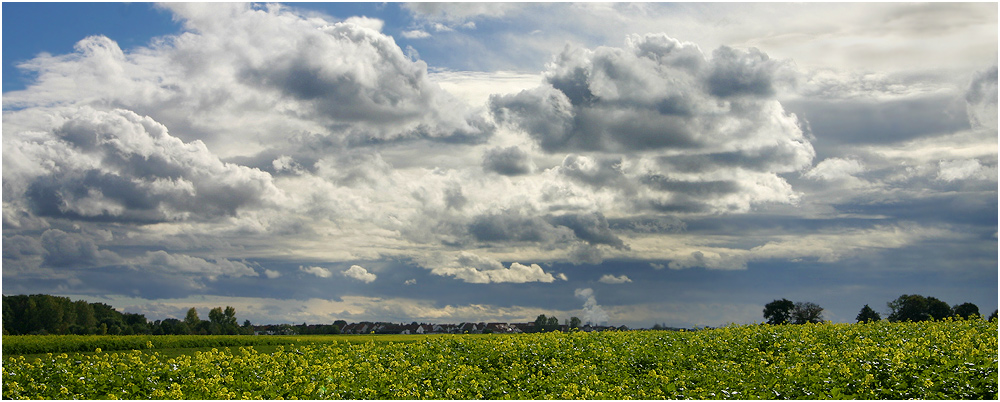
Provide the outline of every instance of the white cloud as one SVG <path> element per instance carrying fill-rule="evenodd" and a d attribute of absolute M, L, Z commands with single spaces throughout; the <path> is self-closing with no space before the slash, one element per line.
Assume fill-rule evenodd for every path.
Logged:
<path fill-rule="evenodd" d="M 419 39 L 431 37 L 431 34 L 421 30 L 408 30 L 401 33 L 402 36 L 409 39 Z"/>
<path fill-rule="evenodd" d="M 122 109 L 103 111 L 81 106 L 74 110 L 54 110 L 43 114 L 39 129 L 44 131 L 8 132 L 8 138 L 21 138 L 25 135 L 47 138 L 43 143 L 8 142 L 12 147 L 4 147 L 4 164 L 10 163 L 26 169 L 4 173 L 9 192 L 25 198 L 18 198 L 41 216 L 86 217 L 131 222 L 174 221 L 236 214 L 241 209 L 266 206 L 279 201 L 283 195 L 266 172 L 222 161 L 199 141 L 184 142 L 170 134 L 166 127 L 150 118 Z"/>
<path fill-rule="evenodd" d="M 30 90 L 4 94 L 4 107 L 31 107 L 60 104 L 122 105 L 185 133 L 184 140 L 198 138 L 224 156 L 247 156 L 288 142 L 288 133 L 309 133 L 314 139 L 331 144 L 400 140 L 406 138 L 427 138 L 449 141 L 480 141 L 492 133 L 491 125 L 428 80 L 426 63 L 410 60 L 391 38 L 376 31 L 379 19 L 355 18 L 333 23 L 319 18 L 305 18 L 277 5 L 260 10 L 246 4 L 214 4 L 196 5 L 172 3 L 166 5 L 190 31 L 146 47 L 123 51 L 113 40 L 99 36 L 87 38 L 78 43 L 76 52 L 67 56 L 37 58 L 24 65 L 40 77 Z"/>
<path fill-rule="evenodd" d="M 618 284 L 629 283 L 633 281 L 625 275 L 616 276 L 608 274 L 602 276 L 599 280 L 599 282 L 609 284 Z"/>
<path fill-rule="evenodd" d="M 465 282 L 472 283 L 502 283 L 553 282 L 557 278 L 546 272 L 537 264 L 526 265 L 514 262 L 507 268 L 499 261 L 468 252 L 461 252 L 453 256 L 437 255 L 421 264 L 430 269 L 433 274 L 444 276 L 452 276 Z"/>
<path fill-rule="evenodd" d="M 820 180 L 832 181 L 833 180 L 842 180 L 852 178 L 857 174 L 865 171 L 864 165 L 859 161 L 854 159 L 834 158 L 828 158 L 819 163 L 813 168 L 804 174 L 805 177 Z"/>
<path fill-rule="evenodd" d="M 300 265 L 299 270 L 316 276 L 322 278 L 329 278 L 332 276 L 332 272 L 329 269 L 320 267 L 312 266 L 309 267 L 301 266 Z"/>
<path fill-rule="evenodd" d="M 415 279 L 409 279 L 404 282 L 404 285 L 415 285 L 417 282 L 417 280 Z"/>
<path fill-rule="evenodd" d="M 508 12 L 519 8 L 517 5 L 508 3 L 473 2 L 467 3 L 440 3 L 419 2 L 415 3 L 406 3 L 402 6 L 411 11 L 418 18 L 430 21 L 435 21 L 437 20 L 453 24 L 463 24 L 475 18 L 494 18 L 503 16 Z"/>
<path fill-rule="evenodd" d="M 966 160 L 940 161 L 937 179 L 950 182 L 958 180 L 979 179 L 985 178 L 984 172 L 984 168 L 977 159 L 970 159 Z"/>
<path fill-rule="evenodd" d="M 384 25 L 384 21 L 379 19 L 366 17 L 362 16 L 352 16 L 343 21 L 346 23 L 360 26 L 377 31 L 381 32 Z"/>
<path fill-rule="evenodd" d="M 370 283 L 376 280 L 377 276 L 374 274 L 369 272 L 364 268 L 358 265 L 353 265 L 346 270 L 342 272 L 344 276 L 358 280 L 366 283 Z"/>
<path fill-rule="evenodd" d="M 267 278 L 271 279 L 275 279 L 280 277 L 281 276 L 280 272 L 274 270 L 266 269 L 265 269 L 264 273 Z"/>
<path fill-rule="evenodd" d="M 773 60 L 756 49 L 743 51 L 721 46 L 707 59 L 696 44 L 678 41 L 663 34 L 630 35 L 624 48 L 601 47 L 590 49 L 567 46 L 547 67 L 544 85 L 515 94 L 491 97 L 490 109 L 496 121 L 527 134 L 544 151 L 551 154 L 574 152 L 607 156 L 567 155 L 562 171 L 593 186 L 619 188 L 635 205 L 662 212 L 748 211 L 752 204 L 766 202 L 794 202 L 797 196 L 777 173 L 797 171 L 808 166 L 816 153 L 800 128 L 797 116 L 787 113 L 774 96 L 787 62 Z M 649 159 L 634 157 L 640 151 Z"/>
<path fill-rule="evenodd" d="M 257 272 L 243 262 L 229 260 L 224 258 L 213 261 L 181 254 L 172 254 L 161 250 L 157 251 L 147 252 L 145 256 L 129 261 L 142 269 L 154 269 L 169 273 L 196 274 L 214 280 L 221 276 L 235 277 L 250 276 L 260 276 Z"/>

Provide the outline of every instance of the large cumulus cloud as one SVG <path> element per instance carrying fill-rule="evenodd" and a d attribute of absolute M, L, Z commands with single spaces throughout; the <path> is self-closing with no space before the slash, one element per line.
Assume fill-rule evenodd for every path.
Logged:
<path fill-rule="evenodd" d="M 5 173 L 5 201 L 17 206 L 23 201 L 26 208 L 38 216 L 71 218 L 81 220 L 155 222 L 234 215 L 239 208 L 258 207 L 276 202 L 282 196 L 268 174 L 259 170 L 223 162 L 199 141 L 186 143 L 171 135 L 164 126 L 150 118 L 120 109 L 105 111 L 84 107 L 68 114 L 52 116 L 65 121 L 46 132 L 41 132 L 35 141 L 5 141 L 4 164 L 9 168 Z M 23 139 L 20 132 L 11 135 Z"/>
<path fill-rule="evenodd" d="M 39 76 L 32 90 L 4 94 L 4 106 L 29 107 L 60 104 L 125 105 L 139 114 L 148 115 L 181 133 L 182 140 L 201 139 L 210 147 L 227 146 L 227 156 L 252 154 L 280 144 L 291 134 L 313 133 L 335 145 L 356 144 L 423 138 L 443 141 L 480 142 L 492 133 L 492 125 L 428 79 L 426 63 L 409 59 L 390 37 L 374 29 L 382 24 L 356 18 L 341 22 L 306 17 L 278 5 L 260 6 L 244 4 L 166 4 L 185 27 L 184 34 L 160 38 L 149 46 L 123 51 L 114 40 L 101 36 L 88 37 L 77 43 L 75 52 L 64 56 L 42 56 L 21 65 Z M 241 143 L 231 143 L 234 138 L 246 139 Z"/>
<path fill-rule="evenodd" d="M 548 65 L 543 86 L 510 95 L 491 97 L 490 108 L 495 120 L 527 133 L 546 153 L 581 153 L 567 157 L 560 171 L 572 178 L 597 186 L 610 185 L 629 192 L 640 191 L 647 208 L 679 212 L 739 211 L 758 201 L 794 202 L 795 194 L 777 174 L 799 171 L 809 166 L 815 154 L 795 115 L 786 112 L 774 96 L 777 88 L 787 82 L 786 65 L 755 49 L 744 51 L 721 46 L 708 59 L 693 43 L 684 43 L 663 34 L 630 35 L 624 48 L 599 47 L 592 50 L 569 46 Z"/>

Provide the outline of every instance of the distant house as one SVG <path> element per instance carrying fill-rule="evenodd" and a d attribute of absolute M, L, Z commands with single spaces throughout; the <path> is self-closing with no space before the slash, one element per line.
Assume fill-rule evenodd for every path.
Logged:
<path fill-rule="evenodd" d="M 459 327 L 459 333 L 482 333 L 482 328 L 483 330 L 484 325 L 473 323 L 462 323 Z"/>
<path fill-rule="evenodd" d="M 511 324 L 505 323 L 489 323 L 484 327 L 494 333 L 518 333 L 523 331 L 519 329 L 515 326 Z"/>

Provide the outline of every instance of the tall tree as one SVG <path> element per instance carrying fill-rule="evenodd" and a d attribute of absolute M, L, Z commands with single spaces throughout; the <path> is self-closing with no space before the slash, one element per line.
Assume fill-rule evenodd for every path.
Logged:
<path fill-rule="evenodd" d="M 80 300 L 73 303 L 76 311 L 76 324 L 81 328 L 81 334 L 87 334 L 92 333 L 91 331 L 96 329 L 97 320 L 95 315 L 93 306 L 82 300 Z"/>
<path fill-rule="evenodd" d="M 954 306 L 952 310 L 956 316 L 968 319 L 974 317 L 979 317 L 980 315 L 978 306 L 972 303 L 967 302 L 962 304 Z"/>
<path fill-rule="evenodd" d="M 857 322 L 876 322 L 881 320 L 880 314 L 872 309 L 867 303 L 860 311 L 856 318 Z"/>
<path fill-rule="evenodd" d="M 536 319 L 534 322 L 534 325 L 535 331 L 539 332 L 544 331 L 548 323 L 548 319 L 547 318 L 544 314 L 540 314 Z"/>
<path fill-rule="evenodd" d="M 580 318 L 574 316 L 570 318 L 569 325 L 570 328 L 580 328 L 581 324 L 582 323 Z"/>
<path fill-rule="evenodd" d="M 42 295 L 38 303 L 38 315 L 41 325 L 41 329 L 48 333 L 57 334 L 63 320 L 63 308 L 55 297 L 47 295 Z"/>
<path fill-rule="evenodd" d="M 765 305 L 763 311 L 763 315 L 769 325 L 770 324 L 775 325 L 788 323 L 795 305 L 792 301 L 783 298 L 779 300 L 775 300 Z"/>
<path fill-rule="evenodd" d="M 195 308 L 191 307 L 187 312 L 184 321 L 187 325 L 190 330 L 193 331 L 198 327 L 201 321 Z"/>
<path fill-rule="evenodd" d="M 549 331 L 558 331 L 560 328 L 559 320 L 556 316 L 552 316 L 547 319 L 547 323 L 546 328 Z"/>
<path fill-rule="evenodd" d="M 822 314 L 823 308 L 816 304 L 811 302 L 796 302 L 791 313 L 792 322 L 795 324 L 820 323 L 823 321 Z"/>

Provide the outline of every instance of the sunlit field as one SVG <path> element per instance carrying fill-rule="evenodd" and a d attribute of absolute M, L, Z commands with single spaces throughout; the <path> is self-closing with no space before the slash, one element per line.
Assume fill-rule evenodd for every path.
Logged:
<path fill-rule="evenodd" d="M 150 399 L 690 399 L 806 399 L 829 398 L 883 399 L 997 399 L 997 323 L 977 320 L 943 322 L 740 326 L 693 332 L 650 331 L 587 333 L 582 332 L 511 335 L 215 337 L 186 337 L 221 343 L 227 338 L 261 340 L 253 346 L 208 346 L 180 354 L 169 353 L 180 337 L 126 337 L 146 342 L 133 350 L 114 352 L 95 349 L 85 353 L 52 353 L 36 358 L 8 354 L 8 342 L 65 345 L 70 337 L 4 337 L 3 398 L 24 399 Z M 99 342 L 101 338 L 79 338 Z"/>

